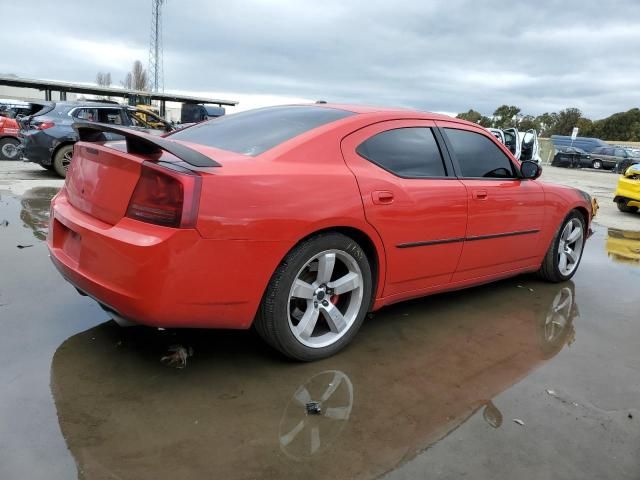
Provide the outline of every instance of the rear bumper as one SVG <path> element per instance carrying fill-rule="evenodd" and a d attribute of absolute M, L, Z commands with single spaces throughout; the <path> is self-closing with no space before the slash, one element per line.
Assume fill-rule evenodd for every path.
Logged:
<path fill-rule="evenodd" d="M 251 326 L 264 290 L 274 268 L 270 260 L 283 248 L 279 243 L 203 239 L 196 230 L 160 227 L 125 218 L 115 225 L 109 225 L 81 212 L 69 203 L 63 190 L 52 202 L 51 224 L 47 241 L 52 261 L 67 281 L 121 317 L 135 323 L 156 327 L 173 328 L 222 328 L 243 329 Z"/>
<path fill-rule="evenodd" d="M 25 161 L 37 163 L 43 165 L 51 165 L 52 161 L 52 145 L 48 136 L 45 137 L 41 132 L 33 134 L 28 134 L 21 136 L 21 159 Z"/>

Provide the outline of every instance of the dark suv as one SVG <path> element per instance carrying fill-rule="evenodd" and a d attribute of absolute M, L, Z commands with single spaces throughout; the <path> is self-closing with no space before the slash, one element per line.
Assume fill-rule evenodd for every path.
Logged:
<path fill-rule="evenodd" d="M 64 178 L 72 159 L 73 145 L 77 140 L 77 135 L 72 126 L 76 121 L 94 122 L 115 125 L 160 135 L 174 129 L 171 125 L 158 117 L 153 119 L 165 126 L 164 130 L 155 128 L 141 119 L 141 115 L 136 115 L 139 109 L 132 107 L 115 103 L 87 102 L 47 102 L 37 114 L 20 119 L 21 153 L 23 160 L 37 163 L 47 169 L 52 170 Z M 120 136 L 108 133 L 104 133 L 108 140 L 119 140 Z M 139 110 L 147 116 L 152 115 L 148 110 Z"/>
<path fill-rule="evenodd" d="M 591 166 L 596 169 L 611 169 L 618 173 L 622 172 L 631 165 L 640 162 L 640 158 L 631 154 L 632 153 L 624 148 L 618 147 L 596 147 L 591 153 Z"/>

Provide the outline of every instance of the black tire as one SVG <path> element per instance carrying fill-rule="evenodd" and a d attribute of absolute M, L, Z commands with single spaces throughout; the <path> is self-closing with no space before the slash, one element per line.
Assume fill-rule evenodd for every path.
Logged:
<path fill-rule="evenodd" d="M 290 251 L 275 271 L 265 292 L 254 326 L 258 334 L 270 345 L 288 357 L 300 361 L 314 361 L 333 355 L 348 345 L 357 333 L 371 305 L 372 289 L 372 278 L 370 265 L 365 253 L 358 243 L 349 237 L 339 233 L 323 233 L 305 240 Z M 344 252 L 356 262 L 361 271 L 362 291 L 362 300 L 354 320 L 343 335 L 330 345 L 321 347 L 310 347 L 300 342 L 292 332 L 289 316 L 289 295 L 294 282 L 305 265 L 317 255 L 328 250 Z"/>
<path fill-rule="evenodd" d="M 595 169 L 602 169 L 602 167 L 603 165 L 601 160 L 597 159 L 595 159 L 594 161 L 593 159 L 591 166 Z"/>
<path fill-rule="evenodd" d="M 9 137 L 0 139 L 0 160 L 19 160 L 19 153 L 17 148 L 20 144 L 19 140 Z"/>
<path fill-rule="evenodd" d="M 638 211 L 638 207 L 632 206 L 628 206 L 627 204 L 627 200 L 623 198 L 619 198 L 616 203 L 619 210 L 620 211 L 626 213 L 635 213 Z"/>
<path fill-rule="evenodd" d="M 579 266 L 584 250 L 584 242 L 586 239 L 586 225 L 584 217 L 578 211 L 574 210 L 567 215 L 560 225 L 545 256 L 540 268 L 537 273 L 540 278 L 546 281 L 554 283 L 562 282 L 568 280 L 573 277 Z M 560 235 L 565 226 L 574 219 L 577 219 L 582 226 L 583 237 L 582 246 L 577 264 L 571 273 L 566 275 L 561 272 L 559 266 L 558 252 L 560 241 Z"/>
<path fill-rule="evenodd" d="M 65 178 L 66 176 L 67 170 L 70 163 L 67 163 L 67 160 L 70 160 L 68 156 L 73 153 L 73 145 L 65 145 L 58 149 L 54 157 L 53 164 L 53 169 L 60 177 Z"/>

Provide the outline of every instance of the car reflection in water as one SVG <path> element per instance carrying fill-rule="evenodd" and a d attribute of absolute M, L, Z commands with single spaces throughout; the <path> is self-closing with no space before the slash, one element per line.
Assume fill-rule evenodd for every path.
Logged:
<path fill-rule="evenodd" d="M 50 206 L 51 200 L 59 190 L 58 188 L 48 187 L 36 187 L 26 191 L 21 198 L 21 208 L 20 217 L 26 227 L 30 228 L 36 238 L 42 241 L 46 239 L 48 229 Z"/>
<path fill-rule="evenodd" d="M 575 339 L 573 320 L 579 315 L 573 283 L 549 285 L 522 278 L 461 292 L 441 295 L 385 309 L 366 322 L 356 343 L 337 356 L 310 364 L 290 363 L 272 353 L 248 332 L 194 331 L 160 332 L 142 328 L 121 329 L 111 321 L 67 339 L 53 357 L 51 385 L 62 432 L 83 478 L 333 478 L 374 478 L 396 468 L 479 412 L 492 427 L 499 428 L 504 418 L 491 400 L 530 373 Z M 173 343 L 193 346 L 195 353 L 184 370 L 169 369 L 158 360 Z M 519 288 L 522 281 L 534 288 Z"/>
<path fill-rule="evenodd" d="M 611 228 L 609 227 L 606 247 L 609 258 L 617 262 L 636 265 L 640 265 L 640 232 L 625 231 Z"/>

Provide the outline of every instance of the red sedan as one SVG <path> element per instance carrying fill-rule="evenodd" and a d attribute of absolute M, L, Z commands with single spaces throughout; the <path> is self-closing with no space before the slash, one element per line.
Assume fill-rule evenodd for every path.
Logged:
<path fill-rule="evenodd" d="M 162 138 L 109 126 L 76 124 L 81 141 L 75 144 L 72 165 L 63 188 L 53 201 L 48 244 L 54 264 L 79 291 L 94 298 L 115 317 L 155 327 L 255 328 L 268 343 L 288 356 L 304 361 L 333 355 L 354 338 L 367 312 L 407 299 L 488 282 L 526 272 L 537 272 L 548 281 L 559 282 L 572 278 L 579 264 L 593 212 L 590 196 L 578 190 L 536 181 L 542 170 L 535 162 L 519 162 L 488 131 L 474 124 L 445 116 L 402 110 L 320 104 L 265 108 L 236 114 L 199 124 Z M 105 142 L 104 131 L 121 134 L 126 141 Z"/>

